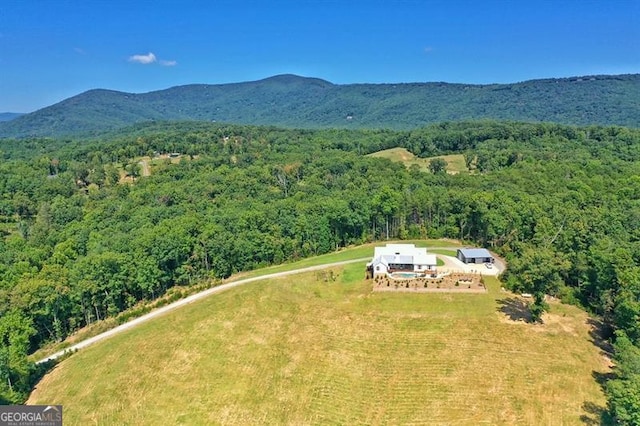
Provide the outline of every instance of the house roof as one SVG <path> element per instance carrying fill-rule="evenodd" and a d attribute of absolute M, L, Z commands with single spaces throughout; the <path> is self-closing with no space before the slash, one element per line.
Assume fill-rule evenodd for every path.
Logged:
<path fill-rule="evenodd" d="M 374 252 L 374 258 L 370 264 L 381 262 L 386 265 L 393 264 L 431 265 L 436 265 L 436 256 L 428 254 L 426 248 L 419 248 L 412 244 L 388 244 L 383 247 L 375 247 Z"/>
<path fill-rule="evenodd" d="M 424 258 L 419 261 L 416 261 L 415 264 L 436 266 L 437 264 L 436 254 L 428 254 L 424 256 Z"/>
<path fill-rule="evenodd" d="M 384 255 L 380 257 L 385 260 L 387 264 L 413 264 L 414 262 L 414 257 L 409 255 Z"/>
<path fill-rule="evenodd" d="M 465 258 L 490 258 L 494 257 L 492 255 L 487 249 L 483 248 L 462 248 L 464 249 L 459 249 L 457 250 L 463 254 Z"/>
<path fill-rule="evenodd" d="M 374 258 L 384 255 L 415 255 L 418 251 L 422 250 L 426 252 L 426 249 L 422 249 L 416 248 L 414 244 L 387 244 L 386 246 L 374 248 Z"/>

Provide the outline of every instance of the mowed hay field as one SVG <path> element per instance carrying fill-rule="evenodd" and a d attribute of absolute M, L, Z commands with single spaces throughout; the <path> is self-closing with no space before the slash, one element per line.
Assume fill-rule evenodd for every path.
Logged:
<path fill-rule="evenodd" d="M 408 167 L 416 165 L 423 171 L 429 171 L 428 167 L 431 160 L 438 158 L 444 159 L 447 163 L 446 169 L 448 173 L 454 174 L 462 172 L 468 172 L 464 159 L 464 155 L 460 154 L 456 154 L 422 158 L 417 157 L 405 148 L 390 148 L 392 149 L 382 150 L 368 155 L 372 157 L 386 158 L 392 161 L 404 163 Z"/>
<path fill-rule="evenodd" d="M 500 290 L 499 282 L 488 277 L 489 294 L 445 294 L 371 293 L 371 281 L 362 280 L 364 263 L 333 269 L 336 281 L 325 282 L 322 274 L 312 273 L 248 284 L 185 307 L 81 351 L 61 363 L 39 383 L 28 403 L 64 405 L 65 424 L 422 424 L 493 424 L 568 425 L 596 421 L 605 401 L 595 377 L 608 371 L 607 363 L 590 339 L 587 315 L 571 306 L 555 305 L 546 325 L 531 325 L 518 321 L 518 301 Z"/>

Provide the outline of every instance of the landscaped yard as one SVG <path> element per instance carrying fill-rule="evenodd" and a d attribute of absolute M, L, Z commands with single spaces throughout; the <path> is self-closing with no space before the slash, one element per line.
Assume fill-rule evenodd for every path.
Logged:
<path fill-rule="evenodd" d="M 545 325 L 526 325 L 523 301 L 501 291 L 497 279 L 485 277 L 489 292 L 481 294 L 372 293 L 372 281 L 363 280 L 364 262 L 330 270 L 327 274 L 311 273 L 249 284 L 185 307 L 74 354 L 51 372 L 38 386 L 28 403 L 64 404 L 66 424 L 508 424 L 581 424 L 596 419 L 605 397 L 594 377 L 609 370 L 605 361 L 592 340 L 586 314 L 575 307 L 554 304 Z"/>
<path fill-rule="evenodd" d="M 430 292 L 475 293 L 487 291 L 484 282 L 484 278 L 479 274 L 458 272 L 458 273 L 441 274 L 434 277 L 420 277 L 410 278 L 394 277 L 395 273 L 390 276 L 377 275 L 373 280 L 373 291 L 380 291 L 411 292 Z"/>

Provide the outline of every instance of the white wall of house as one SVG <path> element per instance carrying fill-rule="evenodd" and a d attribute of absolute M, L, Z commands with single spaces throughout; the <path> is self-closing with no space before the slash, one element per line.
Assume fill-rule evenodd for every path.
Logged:
<path fill-rule="evenodd" d="M 376 262 L 378 263 L 374 263 L 373 268 L 373 273 L 374 275 L 383 274 L 387 274 L 388 270 L 387 265 L 381 262 Z"/>
<path fill-rule="evenodd" d="M 436 265 L 435 264 L 433 265 L 422 264 L 422 265 L 417 264 L 415 265 L 414 266 L 414 271 L 419 272 L 430 271 L 435 270 Z"/>

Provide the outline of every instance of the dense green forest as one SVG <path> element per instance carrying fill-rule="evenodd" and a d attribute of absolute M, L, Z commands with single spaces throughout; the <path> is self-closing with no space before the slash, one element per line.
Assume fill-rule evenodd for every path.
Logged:
<path fill-rule="evenodd" d="M 320 79 L 286 75 L 275 76 L 259 81 L 216 85 L 194 84 L 141 94 L 126 93 L 109 90 L 91 90 L 37 111 L 0 124 L 0 137 L 66 136 L 84 133 L 88 135 L 129 126 L 135 123 L 168 120 L 191 120 L 256 125 L 275 125 L 294 128 L 380 128 L 407 130 L 437 122 L 492 119 L 534 122 L 551 122 L 575 125 L 617 125 L 640 127 L 640 121 L 637 112 L 640 108 L 640 74 L 625 75 L 602 75 L 556 79 L 533 80 L 518 83 L 480 85 L 442 83 L 353 84 L 339 85 Z"/>
<path fill-rule="evenodd" d="M 624 424 L 638 424 L 640 375 L 640 130 L 618 127 L 571 127 L 562 125 L 503 122 L 442 123 L 410 131 L 354 130 L 298 130 L 189 122 L 140 125 L 93 140 L 36 139 L 3 141 L 0 168 L 0 389 L 2 401 L 23 401 L 32 384 L 34 367 L 25 356 L 47 342 L 59 341 L 78 329 L 163 295 L 172 286 L 189 286 L 209 278 L 222 278 L 236 272 L 329 252 L 348 245 L 377 240 L 451 237 L 487 246 L 504 256 L 510 265 L 504 280 L 512 289 L 534 293 L 533 315 L 537 319 L 545 308 L 545 293 L 582 306 L 610 326 L 617 364 L 616 376 L 606 384 L 612 416 Z M 425 172 L 364 154 L 399 145 L 422 157 L 464 152 L 469 172 L 456 174 Z M 159 153 L 181 153 L 179 161 L 156 160 L 150 176 L 144 176 L 138 162 L 141 156 L 155 157 Z"/>

